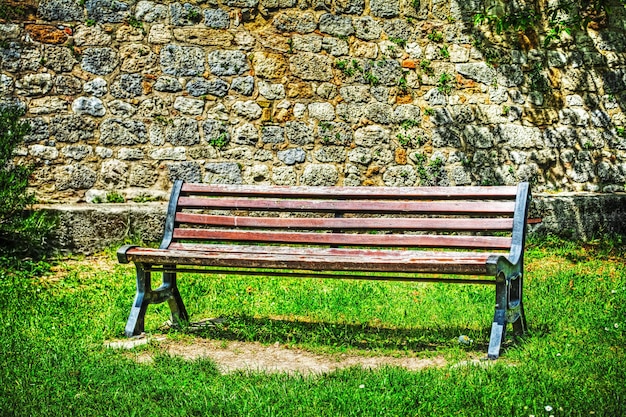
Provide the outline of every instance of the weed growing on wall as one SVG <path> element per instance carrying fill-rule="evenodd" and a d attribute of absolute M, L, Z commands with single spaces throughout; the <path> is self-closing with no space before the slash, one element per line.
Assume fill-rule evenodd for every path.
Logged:
<path fill-rule="evenodd" d="M 13 160 L 15 148 L 23 141 L 24 137 L 30 131 L 30 124 L 19 119 L 23 114 L 23 110 L 14 106 L 0 106 L 0 253 L 22 253 L 33 255 L 40 253 L 45 249 L 46 241 L 54 226 L 54 222 L 42 212 L 25 212 L 35 201 L 34 196 L 27 191 L 29 177 L 33 171 L 33 167 L 16 164 Z"/>

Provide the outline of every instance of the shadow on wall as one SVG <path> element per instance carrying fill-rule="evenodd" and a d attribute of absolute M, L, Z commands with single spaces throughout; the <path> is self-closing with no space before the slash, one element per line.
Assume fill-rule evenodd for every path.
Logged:
<path fill-rule="evenodd" d="M 534 195 L 529 217 L 542 217 L 542 222 L 529 228 L 529 233 L 541 236 L 551 235 L 578 240 L 589 241 L 604 236 L 619 235 L 626 236 L 626 196 L 615 194 L 560 195 L 546 194 Z"/>
<path fill-rule="evenodd" d="M 22 20 L 35 20 L 38 8 L 39 0 L 0 0 L 0 19 L 5 21 Z"/>
<path fill-rule="evenodd" d="M 551 168 L 560 165 L 576 183 L 591 182 L 598 187 L 592 191 L 624 191 L 623 185 L 605 185 L 622 182 L 624 174 L 612 166 L 616 156 L 601 152 L 605 146 L 621 151 L 626 150 L 626 121 L 619 109 L 626 109 L 626 74 L 620 54 L 626 52 L 626 37 L 623 23 L 626 19 L 626 2 L 622 0 L 559 0 L 554 2 L 485 0 L 481 1 L 454 1 L 452 7 L 459 7 L 463 22 L 463 31 L 471 35 L 473 46 L 479 50 L 486 65 L 481 69 L 483 77 L 492 77 L 491 89 L 495 92 L 500 87 L 518 87 L 528 95 L 523 112 L 530 122 L 541 129 L 545 146 L 556 151 L 557 159 L 542 166 L 547 182 L 558 183 L 560 179 Z M 504 142 L 507 138 L 502 129 L 495 128 L 495 134 Z M 475 79 L 477 67 L 465 73 Z M 512 106 L 506 113 L 523 111 Z M 564 127 L 551 127 L 559 121 Z M 610 114 L 619 114 L 614 119 Z"/>

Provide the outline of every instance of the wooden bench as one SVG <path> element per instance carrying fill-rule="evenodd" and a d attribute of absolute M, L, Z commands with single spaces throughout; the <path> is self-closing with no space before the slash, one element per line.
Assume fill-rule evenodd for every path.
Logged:
<path fill-rule="evenodd" d="M 527 211 L 530 197 L 528 182 L 517 186 L 479 187 L 312 187 L 212 185 L 177 182 L 173 186 L 167 214 L 163 239 L 158 249 L 126 245 L 117 250 L 120 263 L 134 262 L 136 266 L 137 293 L 125 330 L 127 337 L 144 332 L 144 316 L 149 304 L 168 302 L 173 321 L 188 321 L 189 317 L 177 287 L 177 274 L 181 272 L 199 272 L 217 274 L 278 275 L 289 277 L 305 277 L 491 284 L 496 286 L 495 313 L 491 330 L 488 358 L 498 358 L 508 322 L 517 333 L 524 333 L 526 326 L 522 301 L 523 261 Z M 151 286 L 151 273 L 162 273 L 162 285 L 154 290 Z"/>

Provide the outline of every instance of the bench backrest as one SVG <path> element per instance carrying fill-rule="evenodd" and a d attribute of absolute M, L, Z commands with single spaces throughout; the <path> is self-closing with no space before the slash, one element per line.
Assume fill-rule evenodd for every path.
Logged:
<path fill-rule="evenodd" d="M 455 248 L 479 251 L 510 251 L 513 256 L 522 250 L 525 236 L 527 208 L 530 196 L 528 182 L 516 186 L 476 187 L 328 187 L 217 185 L 186 183 L 177 180 L 174 185 L 169 205 L 162 248 L 184 247 L 185 243 L 224 242 L 255 244 L 436 248 Z"/>

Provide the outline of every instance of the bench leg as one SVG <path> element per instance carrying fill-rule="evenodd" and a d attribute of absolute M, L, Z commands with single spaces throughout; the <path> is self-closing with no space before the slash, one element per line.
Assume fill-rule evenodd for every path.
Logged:
<path fill-rule="evenodd" d="M 496 278 L 496 304 L 494 318 L 491 330 L 488 352 L 488 358 L 493 360 L 499 357 L 501 346 L 505 339 L 507 322 L 507 313 L 508 285 L 503 273 L 501 271 Z"/>
<path fill-rule="evenodd" d="M 172 323 L 186 323 L 189 321 L 189 317 L 176 284 L 176 273 L 163 273 L 163 284 L 161 288 L 169 288 L 171 292 L 171 296 L 167 299 L 170 309 Z"/>
<path fill-rule="evenodd" d="M 507 278 L 504 272 L 499 272 L 496 278 L 496 309 L 492 326 L 488 354 L 489 359 L 498 359 L 501 346 L 505 339 L 507 323 L 512 323 L 515 335 L 521 335 L 525 333 L 526 329 L 526 320 L 522 300 L 523 274 L 519 272 Z"/>
<path fill-rule="evenodd" d="M 519 310 L 520 314 L 520 316 L 513 324 L 513 329 L 515 334 L 518 335 L 522 335 L 526 332 L 527 326 L 526 320 L 524 312 L 524 307 L 522 302 L 520 302 Z"/>
<path fill-rule="evenodd" d="M 136 295 L 125 329 L 125 335 L 129 337 L 140 334 L 144 332 L 144 320 L 148 305 L 161 303 L 167 301 L 171 312 L 171 319 L 173 323 L 188 322 L 189 317 L 176 284 L 176 274 L 171 272 L 164 272 L 162 285 L 154 291 L 151 287 L 151 273 L 145 270 L 145 265 L 136 263 L 137 291 Z"/>
<path fill-rule="evenodd" d="M 136 271 L 137 291 L 125 329 L 125 335 L 129 337 L 143 333 L 144 329 L 144 319 L 148 304 L 150 303 L 151 287 L 151 281 L 150 272 L 145 271 L 142 264 L 136 264 Z"/>
<path fill-rule="evenodd" d="M 520 335 L 524 334 L 527 328 L 522 298 L 523 284 L 523 274 L 521 271 L 515 278 L 510 281 L 510 286 L 508 304 L 511 311 L 509 313 L 509 321 L 513 323 L 513 327 L 515 335 Z"/>

